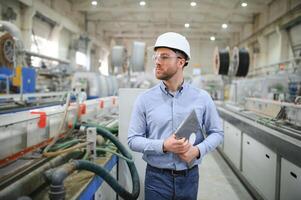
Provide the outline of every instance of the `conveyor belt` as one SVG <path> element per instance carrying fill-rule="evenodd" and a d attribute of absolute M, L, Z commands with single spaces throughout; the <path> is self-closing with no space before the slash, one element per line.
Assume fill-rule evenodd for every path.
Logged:
<path fill-rule="evenodd" d="M 284 127 L 278 127 L 272 124 L 268 126 L 265 124 L 261 123 L 257 120 L 253 118 L 255 116 L 248 113 L 242 114 L 241 112 L 237 111 L 230 110 L 222 106 L 218 106 L 217 108 L 221 117 L 226 121 L 232 124 L 239 129 L 244 133 L 250 136 L 266 146 L 276 153 L 280 156 L 297 165 L 301 167 L 301 139 L 300 130 L 296 130 L 292 131 L 292 127 L 282 128 Z"/>
<path fill-rule="evenodd" d="M 299 140 L 301 140 L 301 127 L 294 126 L 288 123 L 280 121 L 273 120 L 267 119 L 269 118 L 264 118 L 255 114 L 255 113 L 248 111 L 240 111 L 242 112 L 231 111 L 234 112 L 237 114 L 249 119 L 261 124 L 278 131 L 291 137 L 293 137 Z"/>

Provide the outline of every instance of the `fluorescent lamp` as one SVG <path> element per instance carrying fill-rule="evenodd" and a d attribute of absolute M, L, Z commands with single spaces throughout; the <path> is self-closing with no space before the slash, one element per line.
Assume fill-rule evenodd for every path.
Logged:
<path fill-rule="evenodd" d="M 146 2 L 144 1 L 140 1 L 139 5 L 140 3 L 140 6 L 145 6 L 146 4 Z"/>
<path fill-rule="evenodd" d="M 189 4 L 193 7 L 194 7 L 198 4 L 197 3 L 193 1 Z"/>
<path fill-rule="evenodd" d="M 241 5 L 242 7 L 246 7 L 248 4 L 246 2 L 242 2 Z"/>
<path fill-rule="evenodd" d="M 225 23 L 223 25 L 222 23 L 222 28 L 225 29 L 229 26 Z"/>

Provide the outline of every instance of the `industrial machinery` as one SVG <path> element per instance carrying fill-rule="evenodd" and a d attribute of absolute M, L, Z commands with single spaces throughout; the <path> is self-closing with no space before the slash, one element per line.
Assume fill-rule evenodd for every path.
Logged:
<path fill-rule="evenodd" d="M 152 75 L 145 73 L 145 64 L 146 48 L 146 44 L 143 42 L 133 41 L 131 49 L 131 55 L 128 56 L 128 50 L 123 46 L 117 45 L 112 48 L 111 57 L 111 63 L 113 70 L 113 74 L 117 74 L 118 85 L 123 88 L 149 88 L 155 85 L 156 81 Z"/>
<path fill-rule="evenodd" d="M 301 163 L 300 164 L 301 156 L 301 107 L 300 100 L 301 90 L 300 83 L 301 77 L 300 72 L 291 73 L 286 71 L 281 71 L 277 73 L 260 77 L 239 79 L 231 80 L 229 87 L 229 100 L 225 102 L 217 102 L 217 108 L 222 119 L 224 128 L 224 144 L 218 148 L 225 159 L 237 175 L 256 199 L 298 199 L 301 194 L 299 189 L 300 185 Z"/>
<path fill-rule="evenodd" d="M 15 199 L 26 196 L 35 199 L 42 199 L 46 198 L 55 199 L 68 199 L 73 198 L 84 199 L 91 198 L 97 194 L 96 199 L 102 196 L 109 195 L 109 192 L 104 193 L 99 187 L 103 180 L 107 182 L 114 191 L 124 199 L 137 199 L 140 190 L 139 178 L 137 174 L 137 170 L 129 153 L 123 145 L 117 140 L 118 129 L 117 112 L 118 98 L 115 96 L 85 100 L 81 91 L 69 93 L 65 98 L 64 105 L 49 106 L 37 109 L 31 109 L 7 113 L 0 116 L 1 120 L 0 125 L 1 134 L 0 141 L 1 146 L 0 161 L 1 181 L 0 188 L 0 199 Z M 131 174 L 133 183 L 132 192 L 127 192 L 116 180 L 117 172 L 108 173 L 116 166 L 118 158 L 124 159 L 129 167 Z M 98 175 L 93 178 L 90 173 L 83 172 L 87 170 Z M 115 193 L 111 193 L 112 196 L 105 197 L 109 199 L 115 198 Z M 81 172 L 75 172 L 80 169 Z M 75 102 L 71 100 L 75 98 Z"/>
<path fill-rule="evenodd" d="M 84 72 L 76 72 L 73 77 L 72 80 L 72 90 L 77 91 L 82 91 L 86 92 L 88 100 L 89 99 L 90 99 L 109 96 L 113 96 L 117 95 L 118 91 L 118 82 L 116 77 L 114 76 L 106 76 L 93 72 L 86 72 L 82 71 Z"/>
<path fill-rule="evenodd" d="M 72 198 L 83 199 L 100 199 L 104 198 L 111 199 L 118 195 L 125 199 L 135 199 L 139 196 L 140 186 L 138 174 L 130 153 L 117 139 L 118 129 L 118 100 L 117 96 L 118 86 L 117 79 L 112 76 L 104 76 L 91 72 L 76 72 L 72 80 L 69 76 L 74 73 L 71 69 L 69 61 L 38 54 L 24 50 L 19 29 L 11 23 L 0 21 L 1 27 L 5 32 L 0 38 L 0 92 L 4 95 L 0 96 L 0 183 L 0 199 L 16 199 L 20 198 L 45 199 L 68 199 Z M 132 182 L 132 192 L 128 192 L 117 180 L 117 163 L 119 159 L 124 159 L 131 172 Z M 31 67 L 29 60 L 37 57 L 42 60 L 42 66 Z M 84 171 L 94 172 L 96 176 L 90 173 Z"/>
<path fill-rule="evenodd" d="M 4 21 L 0 21 L 1 28 L 0 29 L 0 94 L 23 94 L 39 92 L 39 93 L 46 92 L 56 92 L 67 91 L 71 89 L 70 86 L 71 80 L 70 76 L 74 73 L 70 65 L 70 61 L 62 59 L 55 58 L 37 53 L 29 51 L 24 48 L 23 42 L 19 28 L 15 25 L 9 22 Z M 37 64 L 32 62 L 32 59 L 37 59 L 41 61 Z"/>
<path fill-rule="evenodd" d="M 0 93 L 6 93 L 4 94 L 15 93 L 30 93 L 35 92 L 35 86 L 36 74 L 35 70 L 28 66 L 25 61 L 25 57 L 24 48 L 21 36 L 20 30 L 13 24 L 9 22 L 4 21 L 0 21 L 1 27 L 0 31 L 2 32 L 0 39 Z"/>

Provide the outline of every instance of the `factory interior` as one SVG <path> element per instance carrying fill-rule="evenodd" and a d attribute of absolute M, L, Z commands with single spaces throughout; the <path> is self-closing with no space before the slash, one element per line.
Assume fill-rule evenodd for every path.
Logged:
<path fill-rule="evenodd" d="M 223 141 L 203 157 L 200 149 L 199 179 L 197 200 L 301 200 L 301 0 L 295 0 L 79 0 L 0 0 L 0 200 L 36 200 L 51 199 L 55 200 L 72 199 L 90 200 L 145 199 L 145 172 L 147 164 L 141 152 L 133 151 L 129 145 L 128 135 L 133 111 L 138 97 L 165 82 L 156 78 L 156 64 L 164 60 L 164 56 L 155 53 L 164 48 L 155 46 L 156 40 L 163 33 L 174 32 L 185 36 L 190 45 L 188 65 L 183 69 L 184 84 L 188 84 L 209 95 L 218 114 L 223 132 Z M 202 143 L 211 137 L 199 121 L 204 135 Z M 146 138 L 148 133 L 143 133 Z"/>

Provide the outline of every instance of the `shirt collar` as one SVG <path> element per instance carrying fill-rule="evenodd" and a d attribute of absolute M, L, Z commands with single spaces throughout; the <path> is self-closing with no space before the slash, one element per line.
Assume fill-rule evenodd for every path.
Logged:
<path fill-rule="evenodd" d="M 167 95 L 171 95 L 173 97 L 174 95 L 173 94 L 169 92 L 167 87 L 163 81 L 160 81 L 160 87 L 162 91 L 163 92 Z M 176 94 L 178 93 L 182 93 L 184 88 L 186 87 L 187 83 L 183 80 L 182 84 L 180 85 L 176 93 Z"/>

